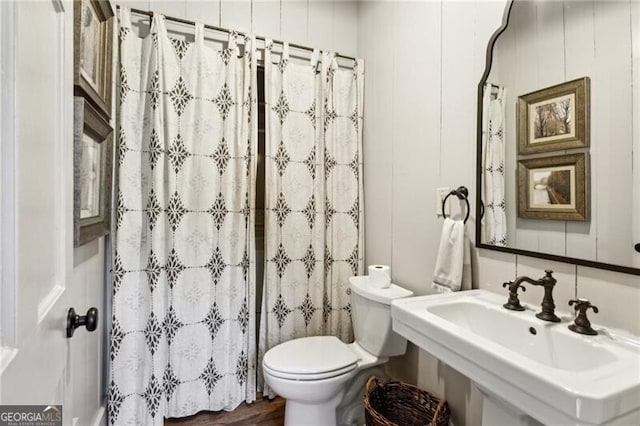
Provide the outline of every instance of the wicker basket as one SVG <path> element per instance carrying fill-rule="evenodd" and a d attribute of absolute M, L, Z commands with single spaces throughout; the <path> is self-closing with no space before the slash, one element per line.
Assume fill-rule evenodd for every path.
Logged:
<path fill-rule="evenodd" d="M 410 384 L 392 380 L 383 382 L 375 376 L 371 376 L 367 381 L 364 399 L 365 416 L 367 426 L 422 426 L 426 425 L 433 426 L 448 426 L 450 414 L 447 402 L 432 395 L 428 392 Z"/>

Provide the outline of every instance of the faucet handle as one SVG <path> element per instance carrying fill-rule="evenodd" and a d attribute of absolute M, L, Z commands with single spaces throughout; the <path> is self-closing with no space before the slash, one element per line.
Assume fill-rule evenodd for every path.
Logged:
<path fill-rule="evenodd" d="M 573 306 L 575 303 L 575 305 L 574 309 L 580 313 L 581 314 L 585 314 L 586 316 L 586 311 L 590 308 L 592 308 L 595 314 L 596 312 L 596 315 L 599 311 L 597 307 L 597 306 L 591 304 L 591 303 L 588 299 L 582 298 L 576 298 L 578 299 L 573 299 L 569 301 L 569 306 Z"/>
<path fill-rule="evenodd" d="M 516 285 L 514 289 L 512 286 L 513 286 L 515 282 L 514 280 L 510 280 L 510 281 L 505 282 L 502 284 L 503 288 L 509 287 L 509 290 L 512 291 L 517 291 L 518 288 L 522 289 L 523 293 L 527 289 L 521 284 Z"/>
<path fill-rule="evenodd" d="M 596 306 L 591 304 L 591 303 L 588 299 L 578 298 L 569 301 L 569 306 L 573 306 L 575 304 L 574 310 L 578 312 L 578 314 L 573 324 L 569 325 L 570 330 L 580 334 L 591 335 L 597 335 L 597 331 L 592 328 L 589 320 L 588 320 L 586 312 L 590 308 L 596 313 L 600 312 Z"/>
<path fill-rule="evenodd" d="M 523 292 L 527 289 L 519 283 L 517 283 L 514 281 L 508 281 L 503 283 L 503 288 L 508 287 L 509 289 L 509 297 L 507 303 L 503 304 L 503 307 L 510 310 L 519 311 L 523 311 L 524 307 L 520 303 L 517 292 L 518 288 L 521 288 Z"/>

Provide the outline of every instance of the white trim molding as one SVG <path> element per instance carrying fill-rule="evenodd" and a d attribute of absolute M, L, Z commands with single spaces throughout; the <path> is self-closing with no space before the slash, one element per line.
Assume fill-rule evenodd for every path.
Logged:
<path fill-rule="evenodd" d="M 16 345 L 16 314 L 17 292 L 15 274 L 16 256 L 15 252 L 16 218 L 16 194 L 15 169 L 16 165 L 15 116 L 15 7 L 14 2 L 0 2 L 0 277 L 1 281 L 0 292 L 0 347 L 12 346 Z"/>

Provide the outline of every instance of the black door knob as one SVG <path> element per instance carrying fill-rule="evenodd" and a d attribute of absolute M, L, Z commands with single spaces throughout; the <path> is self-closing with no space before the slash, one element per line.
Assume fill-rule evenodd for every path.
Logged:
<path fill-rule="evenodd" d="M 636 243 L 638 244 L 635 244 L 634 249 L 635 247 L 635 251 L 640 253 L 640 243 Z"/>
<path fill-rule="evenodd" d="M 83 326 L 85 326 L 87 330 L 91 332 L 96 330 L 98 322 L 98 308 L 93 307 L 88 310 L 86 315 L 84 316 L 77 315 L 74 308 L 69 308 L 67 318 L 67 325 L 66 330 L 68 338 L 72 337 L 76 328 Z"/>

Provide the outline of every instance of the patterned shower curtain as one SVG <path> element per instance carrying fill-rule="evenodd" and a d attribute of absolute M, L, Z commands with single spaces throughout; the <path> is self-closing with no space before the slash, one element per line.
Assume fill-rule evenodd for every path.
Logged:
<path fill-rule="evenodd" d="M 204 410 L 233 409 L 244 401 L 255 400 L 255 362 L 256 358 L 253 208 L 257 138 L 255 42 L 251 38 L 246 39 L 244 53 L 240 58 L 235 35 L 231 35 L 227 48 L 218 51 L 204 44 L 203 25 L 196 25 L 194 43 L 168 38 L 163 16 L 154 14 L 150 35 L 141 40 L 132 30 L 129 10 L 123 6 L 120 17 L 119 187 L 115 244 L 109 416 L 111 424 L 161 425 L 164 417 L 182 417 Z"/>
<path fill-rule="evenodd" d="M 484 89 L 483 106 L 483 163 L 482 196 L 485 206 L 485 212 L 481 224 L 483 242 L 490 245 L 507 246 L 507 231 L 505 193 L 505 112 L 506 88 L 486 84 Z M 495 93 L 491 88 L 495 88 Z"/>
<path fill-rule="evenodd" d="M 309 63 L 297 63 L 290 59 L 288 45 L 284 45 L 278 63 L 268 40 L 265 56 L 266 141 L 265 250 L 265 272 L 259 343 L 260 361 L 266 351 L 277 344 L 294 338 L 318 335 L 334 335 L 346 342 L 352 341 L 351 317 L 348 289 L 348 277 L 363 274 L 362 131 L 363 63 L 358 59 L 349 69 L 339 67 L 333 54 L 314 52 Z M 263 391 L 273 395 L 265 386 Z"/>

